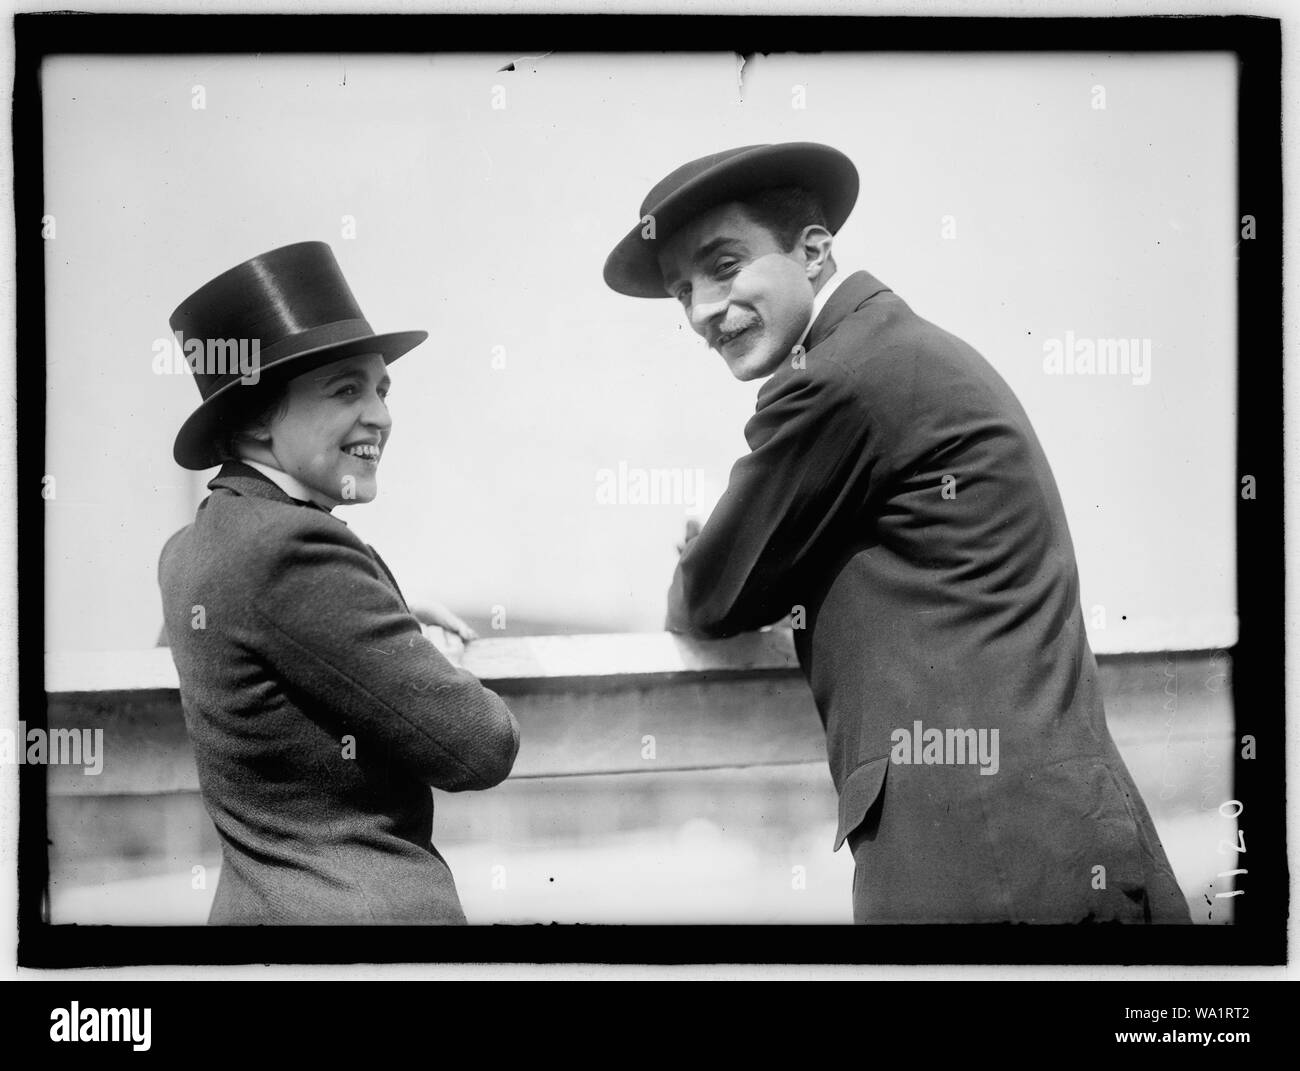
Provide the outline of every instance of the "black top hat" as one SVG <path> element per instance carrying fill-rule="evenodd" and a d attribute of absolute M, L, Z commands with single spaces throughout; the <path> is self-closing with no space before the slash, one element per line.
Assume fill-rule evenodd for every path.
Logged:
<path fill-rule="evenodd" d="M 743 199 L 765 189 L 784 186 L 800 186 L 818 197 L 831 232 L 836 233 L 851 212 L 859 190 L 859 175 L 851 160 L 838 150 L 822 144 L 801 142 L 746 146 L 706 156 L 677 168 L 652 188 L 640 207 L 640 220 L 610 253 L 604 268 L 604 280 L 614 290 L 631 296 L 667 298 L 657 259 L 665 240 L 684 224 L 704 212 L 727 202 Z M 646 216 L 654 217 L 653 238 L 644 236 Z"/>
<path fill-rule="evenodd" d="M 231 268 L 197 290 L 174 310 L 169 323 L 182 344 L 198 342 L 202 349 L 185 351 L 202 397 L 200 406 L 184 423 L 174 442 L 174 458 L 183 468 L 201 470 L 221 463 L 215 449 L 217 433 L 246 410 L 267 383 L 276 383 L 353 354 L 378 353 L 388 364 L 429 337 L 425 330 L 376 335 L 361 312 L 329 246 L 323 242 L 302 242 L 278 248 Z M 256 352 L 256 384 L 247 372 L 251 358 L 246 356 L 243 372 L 232 354 L 242 345 L 245 356 Z"/>

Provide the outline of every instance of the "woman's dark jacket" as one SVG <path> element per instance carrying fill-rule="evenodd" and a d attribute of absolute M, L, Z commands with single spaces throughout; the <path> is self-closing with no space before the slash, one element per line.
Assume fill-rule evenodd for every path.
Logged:
<path fill-rule="evenodd" d="M 203 799 L 223 842 L 223 865 L 209 922 L 234 924 L 307 923 L 375 924 L 464 923 L 453 875 L 432 843 L 433 787 L 449 791 L 487 789 L 506 779 L 519 747 L 518 725 L 504 703 L 469 673 L 453 667 L 429 641 L 379 557 L 340 520 L 315 505 L 296 501 L 249 465 L 224 465 L 192 523 L 169 539 L 160 558 L 159 581 L 187 727 L 194 747 Z"/>

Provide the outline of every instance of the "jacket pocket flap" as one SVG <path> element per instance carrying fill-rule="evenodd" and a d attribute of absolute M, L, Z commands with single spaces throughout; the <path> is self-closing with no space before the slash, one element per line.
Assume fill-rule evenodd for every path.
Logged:
<path fill-rule="evenodd" d="M 862 822 L 881 792 L 889 761 L 888 756 L 883 756 L 858 766 L 847 778 L 839 795 L 839 820 L 833 851 L 838 851 L 844 841 Z"/>

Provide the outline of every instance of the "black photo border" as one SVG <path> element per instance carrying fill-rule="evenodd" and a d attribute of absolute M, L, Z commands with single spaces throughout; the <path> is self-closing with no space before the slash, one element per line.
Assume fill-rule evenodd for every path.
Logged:
<path fill-rule="evenodd" d="M 1288 892 L 1285 792 L 1282 333 L 1281 32 L 1280 20 L 1247 16 L 1056 18 L 773 16 L 152 15 L 51 13 L 15 15 L 14 151 L 17 339 L 17 433 L 20 443 L 45 442 L 45 252 L 38 225 L 44 212 L 40 68 L 45 57 L 76 54 L 346 53 L 740 52 L 1058 52 L 1140 53 L 1229 52 L 1239 59 L 1237 215 L 1255 217 L 1257 232 L 1238 246 L 1237 473 L 1256 477 L 1256 498 L 1236 498 L 1238 642 L 1230 651 L 1236 733 L 1254 735 L 1258 758 L 1235 760 L 1234 782 L 1251 848 L 1233 925 L 1184 927 L 884 926 L 502 926 L 455 928 L 288 928 L 57 926 L 41 921 L 48 878 L 45 767 L 19 767 L 18 964 L 33 968 L 191 964 L 513 963 L 696 964 L 1140 964 L 1261 965 L 1285 963 Z M 30 727 L 45 726 L 43 456 L 27 448 L 17 453 L 19 707 Z"/>

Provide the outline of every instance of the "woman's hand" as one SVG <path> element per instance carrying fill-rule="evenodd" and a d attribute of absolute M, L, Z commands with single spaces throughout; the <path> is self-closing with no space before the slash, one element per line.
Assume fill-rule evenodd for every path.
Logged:
<path fill-rule="evenodd" d="M 433 599 L 427 605 L 413 609 L 414 614 L 423 624 L 436 626 L 454 635 L 467 644 L 479 638 L 478 633 L 446 606 Z"/>

